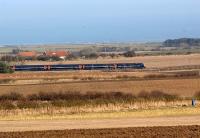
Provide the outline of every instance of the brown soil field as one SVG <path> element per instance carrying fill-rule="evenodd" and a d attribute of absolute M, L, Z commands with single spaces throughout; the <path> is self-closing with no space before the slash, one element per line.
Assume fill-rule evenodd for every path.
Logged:
<path fill-rule="evenodd" d="M 151 68 L 153 67 L 154 68 L 168 67 L 177 66 L 194 65 L 200 65 L 200 54 L 193 54 L 189 55 L 175 55 L 157 56 L 142 56 L 130 58 L 121 57 L 113 59 L 106 59 L 100 58 L 93 60 L 80 60 L 82 59 L 72 61 L 54 62 L 47 62 L 37 61 L 25 62 L 25 64 L 72 64 L 97 63 L 121 63 L 128 62 L 126 63 L 140 62 L 144 63 L 146 67 Z"/>
<path fill-rule="evenodd" d="M 126 128 L 106 129 L 90 129 L 66 130 L 42 131 L 32 132 L 34 131 L 26 132 L 8 132 L 0 133 L 0 137 L 15 138 L 26 138 L 24 137 L 33 138 L 40 138 L 38 137 L 47 138 L 67 138 L 65 137 L 74 138 L 82 138 L 80 137 L 89 138 L 100 138 L 104 137 L 109 138 L 129 138 L 127 137 L 134 138 L 170 138 L 168 137 L 177 138 L 190 138 L 188 137 L 195 138 L 199 138 L 200 136 L 200 126 L 169 126 L 167 127 L 146 127 Z"/>
<path fill-rule="evenodd" d="M 48 84 L 26 85 L 16 85 L 0 86 L 0 94 L 8 93 L 11 92 L 15 92 L 24 94 L 24 95 L 33 93 L 44 92 L 65 92 L 69 91 L 74 92 L 72 91 L 81 92 L 120 92 L 125 92 L 129 93 L 136 94 L 140 93 L 142 91 L 146 91 L 148 92 L 156 90 L 162 91 L 169 94 L 175 94 L 179 96 L 191 97 L 198 91 L 200 91 L 200 80 L 199 78 L 177 79 L 173 79 L 175 78 L 171 79 L 167 79 L 149 80 L 134 80 L 136 81 L 130 80 L 108 81 L 89 81 L 75 82 L 59 83 Z"/>

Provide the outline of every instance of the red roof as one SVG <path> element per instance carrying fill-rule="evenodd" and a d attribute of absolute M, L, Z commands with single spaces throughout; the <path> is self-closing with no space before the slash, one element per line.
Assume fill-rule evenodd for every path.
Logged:
<path fill-rule="evenodd" d="M 51 51 L 47 51 L 49 52 L 45 52 L 45 55 L 52 57 L 53 56 L 63 57 L 69 55 L 69 52 L 63 51 L 53 51 L 55 52 Z"/>
<path fill-rule="evenodd" d="M 29 51 L 31 52 L 20 52 L 19 51 L 18 56 L 25 57 L 34 57 L 38 54 L 34 51 Z"/>

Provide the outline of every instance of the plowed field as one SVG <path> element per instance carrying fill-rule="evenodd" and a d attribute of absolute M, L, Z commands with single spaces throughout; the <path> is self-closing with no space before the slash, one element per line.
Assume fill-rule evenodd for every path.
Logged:
<path fill-rule="evenodd" d="M 25 137 L 34 138 L 40 138 L 38 137 L 47 138 L 67 138 L 65 137 L 74 138 L 79 138 L 83 137 L 92 138 L 100 138 L 104 137 L 113 138 L 126 138 L 130 137 L 137 138 L 143 137 L 154 138 L 181 138 L 199 138 L 200 136 L 200 126 L 177 126 L 169 127 L 171 126 L 167 127 L 146 127 L 126 128 L 104 129 L 90 129 L 70 130 L 48 131 L 28 132 L 14 132 L 0 133 L 0 137 L 25 138 Z"/>

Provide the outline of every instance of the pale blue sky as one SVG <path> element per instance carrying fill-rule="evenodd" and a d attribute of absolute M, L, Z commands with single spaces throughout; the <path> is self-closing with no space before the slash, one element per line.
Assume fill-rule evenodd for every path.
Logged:
<path fill-rule="evenodd" d="M 93 42 L 119 42 L 142 41 L 161 41 L 169 38 L 190 37 L 200 37 L 200 0 L 0 0 L 0 44 L 20 44 L 43 43 L 70 43 Z"/>

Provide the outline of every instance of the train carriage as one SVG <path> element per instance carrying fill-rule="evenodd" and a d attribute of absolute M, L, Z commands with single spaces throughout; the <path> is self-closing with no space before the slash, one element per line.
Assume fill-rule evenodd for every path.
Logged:
<path fill-rule="evenodd" d="M 80 69 L 80 65 L 78 64 L 62 64 L 58 65 L 50 65 L 50 67 L 52 71 L 56 71 L 69 70 L 79 70 Z"/>
<path fill-rule="evenodd" d="M 119 63 L 115 64 L 67 64 L 49 65 L 21 65 L 11 66 L 11 68 L 15 71 L 57 71 L 74 70 L 109 70 L 126 69 L 144 69 L 145 67 L 143 63 Z"/>
<path fill-rule="evenodd" d="M 45 71 L 46 70 L 44 65 L 17 65 L 15 66 L 10 67 L 15 70 L 13 71 Z"/>

